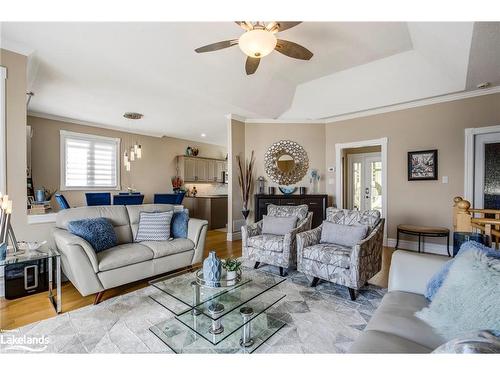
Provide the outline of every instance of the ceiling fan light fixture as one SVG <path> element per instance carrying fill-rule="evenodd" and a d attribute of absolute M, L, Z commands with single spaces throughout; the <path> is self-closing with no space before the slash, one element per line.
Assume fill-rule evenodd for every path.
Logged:
<path fill-rule="evenodd" d="M 277 40 L 274 34 L 264 29 L 255 29 L 248 31 L 241 35 L 238 43 L 241 50 L 248 56 L 254 58 L 261 58 L 271 53 L 275 49 L 277 42 Z"/>

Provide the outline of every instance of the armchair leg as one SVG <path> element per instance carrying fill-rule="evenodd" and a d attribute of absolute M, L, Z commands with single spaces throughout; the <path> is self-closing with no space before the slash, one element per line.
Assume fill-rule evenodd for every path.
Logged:
<path fill-rule="evenodd" d="M 348 288 L 349 293 L 350 297 L 351 300 L 354 301 L 356 300 L 356 290 L 352 288 Z"/>
<path fill-rule="evenodd" d="M 286 271 L 283 267 L 279 267 L 280 275 L 282 277 L 286 276 L 288 275 L 287 270 Z"/>
<path fill-rule="evenodd" d="M 255 262 L 254 269 L 256 269 L 260 266 L 260 262 Z"/>
<path fill-rule="evenodd" d="M 314 277 L 312 281 L 310 286 L 312 287 L 316 287 L 319 282 L 320 279 L 318 277 Z"/>
<path fill-rule="evenodd" d="M 99 303 L 101 300 L 104 293 L 104 291 L 100 291 L 102 292 L 98 292 L 95 297 L 94 302 L 93 304 L 95 305 L 99 304 Z"/>

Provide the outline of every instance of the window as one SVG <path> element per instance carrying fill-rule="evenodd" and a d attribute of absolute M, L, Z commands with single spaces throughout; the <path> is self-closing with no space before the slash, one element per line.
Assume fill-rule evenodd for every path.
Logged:
<path fill-rule="evenodd" d="M 61 167 L 61 190 L 103 189 L 116 190 L 120 189 L 119 161 L 120 143 L 120 138 L 111 138 L 86 134 L 70 132 L 61 130 L 60 135 Z"/>

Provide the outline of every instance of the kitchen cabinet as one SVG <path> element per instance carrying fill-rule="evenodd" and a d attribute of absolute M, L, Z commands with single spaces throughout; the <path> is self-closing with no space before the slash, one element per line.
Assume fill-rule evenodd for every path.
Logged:
<path fill-rule="evenodd" d="M 223 171 L 227 171 L 227 162 L 224 160 L 199 157 L 179 156 L 177 158 L 177 164 L 178 174 L 185 182 L 190 183 L 198 182 L 215 183 L 213 182 L 223 183 L 222 174 Z"/>

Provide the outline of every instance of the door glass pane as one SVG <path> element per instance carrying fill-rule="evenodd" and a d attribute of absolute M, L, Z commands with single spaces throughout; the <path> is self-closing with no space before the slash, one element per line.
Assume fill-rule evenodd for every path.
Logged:
<path fill-rule="evenodd" d="M 370 203 L 370 208 L 368 209 L 382 211 L 382 165 L 381 161 L 375 161 L 370 163 L 370 196 L 371 196 Z"/>
<path fill-rule="evenodd" d="M 361 181 L 362 166 L 361 162 L 352 162 L 352 186 L 353 190 L 352 195 L 352 208 L 355 210 L 359 210 L 361 207 L 362 192 Z"/>
<path fill-rule="evenodd" d="M 500 209 L 500 143 L 491 143 L 485 144 L 484 175 L 484 209 Z"/>

